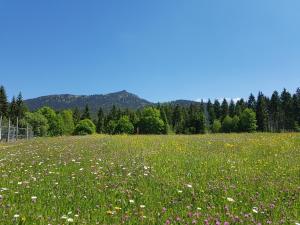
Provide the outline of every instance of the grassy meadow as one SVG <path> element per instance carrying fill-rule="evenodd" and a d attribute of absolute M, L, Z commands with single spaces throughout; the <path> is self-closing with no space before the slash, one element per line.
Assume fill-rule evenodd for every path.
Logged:
<path fill-rule="evenodd" d="M 300 134 L 256 134 L 231 134 L 184 136 L 111 136 L 102 135 L 79 137 L 42 138 L 9 144 L 0 143 L 0 224 L 172 224 L 295 224 L 300 223 Z"/>

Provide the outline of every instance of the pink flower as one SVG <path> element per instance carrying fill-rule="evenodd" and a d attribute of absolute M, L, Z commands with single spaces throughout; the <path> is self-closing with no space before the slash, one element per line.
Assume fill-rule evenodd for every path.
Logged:
<path fill-rule="evenodd" d="M 229 222 L 224 222 L 224 225 L 230 225 Z"/>

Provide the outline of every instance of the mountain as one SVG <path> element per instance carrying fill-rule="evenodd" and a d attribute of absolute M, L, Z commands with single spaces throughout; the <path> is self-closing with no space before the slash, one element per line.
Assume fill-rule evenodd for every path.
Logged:
<path fill-rule="evenodd" d="M 72 95 L 68 94 L 44 96 L 36 98 L 25 100 L 26 104 L 31 111 L 33 111 L 44 106 L 48 106 L 56 110 L 71 109 L 77 107 L 82 110 L 88 104 L 92 113 L 96 113 L 99 108 L 101 107 L 106 111 L 110 109 L 114 105 L 123 109 L 127 108 L 130 109 L 136 109 L 144 107 L 148 105 L 154 104 L 150 102 L 124 90 L 124 91 L 117 92 L 104 95 Z"/>

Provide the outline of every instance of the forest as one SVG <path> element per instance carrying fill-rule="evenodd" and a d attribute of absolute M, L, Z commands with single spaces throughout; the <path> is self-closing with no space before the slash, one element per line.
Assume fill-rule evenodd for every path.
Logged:
<path fill-rule="evenodd" d="M 21 92 L 17 97 L 13 97 L 11 101 L 8 101 L 5 89 L 2 85 L 0 88 L 0 115 L 4 123 L 10 120 L 12 124 L 16 124 L 18 119 L 19 126 L 26 126 L 28 123 L 36 136 L 86 135 L 95 133 L 116 134 L 191 134 L 245 132 L 300 132 L 300 88 L 297 89 L 295 93 L 291 93 L 284 89 L 281 93 L 274 91 L 271 97 L 266 96 L 260 91 L 256 98 L 252 93 L 247 100 L 241 99 L 235 102 L 224 99 L 221 101 L 217 100 L 204 102 L 187 106 L 176 104 L 167 103 L 144 107 L 137 110 L 123 109 L 113 106 L 109 112 L 106 112 L 100 107 L 96 118 L 92 118 L 88 104 L 82 112 L 77 108 L 58 111 L 45 106 L 35 111 L 30 112 L 25 104 Z"/>

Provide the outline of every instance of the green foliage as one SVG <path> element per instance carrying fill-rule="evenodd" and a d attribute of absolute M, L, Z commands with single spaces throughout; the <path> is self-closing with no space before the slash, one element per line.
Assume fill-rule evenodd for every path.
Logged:
<path fill-rule="evenodd" d="M 231 129 L 232 127 L 231 131 L 234 132 L 239 132 L 239 126 L 240 120 L 238 116 L 236 114 L 232 119 L 232 124 Z"/>
<path fill-rule="evenodd" d="M 87 119 L 91 120 L 90 112 L 88 104 L 86 104 L 85 109 L 82 115 L 81 116 L 81 120 Z"/>
<path fill-rule="evenodd" d="M 214 120 L 213 123 L 212 128 L 212 132 L 215 133 L 219 133 L 221 130 L 221 122 L 218 120 Z"/>
<path fill-rule="evenodd" d="M 113 120 L 110 120 L 106 126 L 106 133 L 110 134 L 114 134 L 115 133 L 115 129 L 117 125 L 117 122 Z"/>
<path fill-rule="evenodd" d="M 75 125 L 74 127 L 73 112 L 70 110 L 65 110 L 61 112 L 60 115 L 62 119 L 63 125 L 63 134 L 68 135 L 72 134 L 74 131 L 74 129 Z"/>
<path fill-rule="evenodd" d="M 81 114 L 78 108 L 76 107 L 73 111 L 73 117 L 74 125 L 78 125 L 76 124 L 80 121 L 81 115 Z"/>
<path fill-rule="evenodd" d="M 160 111 L 152 107 L 148 107 L 143 110 L 141 118 L 138 124 L 140 134 L 163 134 L 165 129 L 165 125 L 163 121 L 160 117 Z"/>
<path fill-rule="evenodd" d="M 232 130 L 232 119 L 231 117 L 227 115 L 224 119 L 222 123 L 222 131 L 226 133 L 230 133 Z"/>
<path fill-rule="evenodd" d="M 104 131 L 104 119 L 105 121 L 104 113 L 102 109 L 103 108 L 99 108 L 98 115 L 97 114 L 98 118 L 97 120 L 96 129 L 97 133 L 103 133 Z"/>
<path fill-rule="evenodd" d="M 0 116 L 2 115 L 3 117 L 7 117 L 8 115 L 8 104 L 6 92 L 4 87 L 2 85 L 0 88 Z"/>
<path fill-rule="evenodd" d="M 96 127 L 94 123 L 90 120 L 89 119 L 86 119 L 82 120 L 76 125 L 74 133 L 76 135 L 83 135 L 94 134 L 96 131 Z"/>
<path fill-rule="evenodd" d="M 45 136 L 47 135 L 49 126 L 48 124 L 48 120 L 42 114 L 38 112 L 30 113 L 32 112 L 25 112 L 25 120 L 31 127 L 33 131 L 35 136 L 41 136 L 39 137 Z"/>
<path fill-rule="evenodd" d="M 134 132 L 134 127 L 132 123 L 130 121 L 128 116 L 122 116 L 118 121 L 114 130 L 114 134 L 133 134 Z"/>
<path fill-rule="evenodd" d="M 256 131 L 257 126 L 256 123 L 256 115 L 254 111 L 250 109 L 246 108 L 241 115 L 240 120 L 240 130 L 246 132 L 252 132 Z"/>
<path fill-rule="evenodd" d="M 48 126 L 49 124 L 48 135 L 51 136 L 58 136 L 63 134 L 63 121 L 62 117 L 57 115 L 54 110 L 49 107 L 44 107 L 40 109 L 37 112 L 43 115 L 47 120 Z"/>

